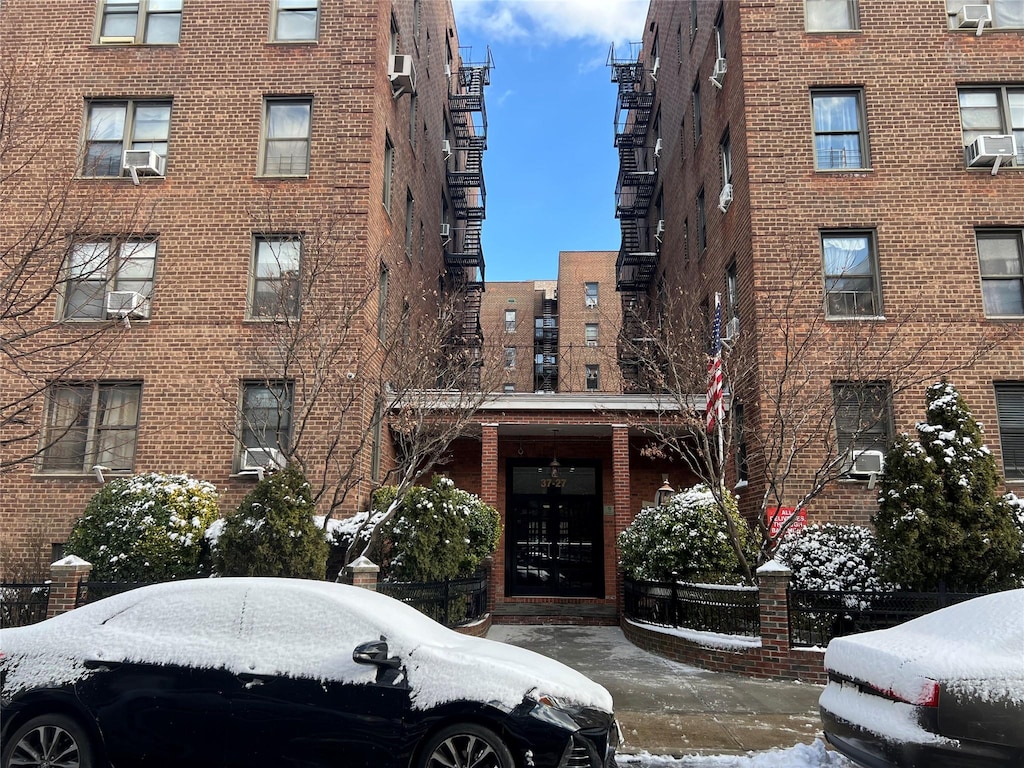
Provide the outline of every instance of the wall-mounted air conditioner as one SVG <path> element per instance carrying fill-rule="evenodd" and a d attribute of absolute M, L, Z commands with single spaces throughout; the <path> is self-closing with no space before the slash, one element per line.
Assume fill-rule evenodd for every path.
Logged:
<path fill-rule="evenodd" d="M 452 155 L 452 151 L 451 144 L 450 140 L 444 139 L 442 143 L 442 148 L 444 160 L 448 160 Z"/>
<path fill-rule="evenodd" d="M 992 19 L 990 6 L 985 4 L 965 4 L 959 11 L 956 18 L 957 28 L 962 29 L 977 28 L 976 34 L 980 36 L 986 24 L 990 26 Z"/>
<path fill-rule="evenodd" d="M 665 219 L 661 219 L 657 221 L 655 232 L 655 237 L 658 242 L 662 242 L 663 235 L 665 231 Z"/>
<path fill-rule="evenodd" d="M 727 321 L 723 338 L 725 340 L 731 341 L 736 339 L 739 333 L 739 317 L 732 317 Z"/>
<path fill-rule="evenodd" d="M 446 241 L 450 239 L 451 229 L 449 223 L 440 223 L 440 237 Z"/>
<path fill-rule="evenodd" d="M 730 183 L 726 183 L 723 187 L 720 194 L 719 203 L 719 210 L 724 213 L 727 211 L 733 199 L 733 185 Z"/>
<path fill-rule="evenodd" d="M 598 306 L 598 299 L 595 297 L 589 297 L 589 296 L 585 298 L 585 306 L 588 308 L 594 308 Z"/>
<path fill-rule="evenodd" d="M 727 70 L 727 60 L 723 56 L 716 59 L 710 79 L 713 84 L 721 90 Z"/>
<path fill-rule="evenodd" d="M 884 452 L 877 450 L 850 450 L 844 468 L 844 473 L 850 478 L 863 478 L 878 477 L 884 470 Z"/>
<path fill-rule="evenodd" d="M 1012 160 L 1016 154 L 1016 147 L 1014 135 L 982 135 L 965 148 L 967 167 L 992 167 L 993 176 L 997 173 L 999 167 L 1003 162 Z"/>
<path fill-rule="evenodd" d="M 283 453 L 279 449 L 271 448 L 245 448 L 242 453 L 240 469 L 242 472 L 260 470 L 275 470 L 283 468 L 286 463 Z"/>
<path fill-rule="evenodd" d="M 134 174 L 146 176 L 164 176 L 166 158 L 153 150 L 125 150 L 123 154 L 123 167 L 130 171 L 134 170 Z"/>
<path fill-rule="evenodd" d="M 650 73 L 652 78 L 656 83 L 658 73 L 660 68 L 660 57 L 655 57 L 652 68 L 651 67 Z"/>
<path fill-rule="evenodd" d="M 406 92 L 415 93 L 415 83 L 416 77 L 412 55 L 394 54 L 390 59 L 388 75 L 396 96 Z"/>
<path fill-rule="evenodd" d="M 108 316 L 119 318 L 145 319 L 149 317 L 149 300 L 143 295 L 134 291 L 111 291 L 106 294 L 105 308 Z"/>

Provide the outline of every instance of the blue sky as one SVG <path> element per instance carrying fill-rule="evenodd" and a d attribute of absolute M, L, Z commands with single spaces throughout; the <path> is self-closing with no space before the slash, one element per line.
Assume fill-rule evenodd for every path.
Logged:
<path fill-rule="evenodd" d="M 618 156 L 613 145 L 615 92 L 606 63 L 610 43 L 624 44 L 641 38 L 648 0 L 453 0 L 461 45 L 472 45 L 472 60 L 482 60 L 490 44 L 495 63 L 486 97 L 488 124 L 488 149 L 483 159 L 487 194 L 487 216 L 482 234 L 487 281 L 554 279 L 557 275 L 557 255 L 559 250 L 619 250 L 619 227 L 613 211 Z"/>

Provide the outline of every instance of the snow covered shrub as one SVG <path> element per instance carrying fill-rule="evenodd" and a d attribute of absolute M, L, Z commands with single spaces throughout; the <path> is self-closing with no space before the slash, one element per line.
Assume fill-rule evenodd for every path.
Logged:
<path fill-rule="evenodd" d="M 77 555 L 93 564 L 91 578 L 98 581 L 159 581 L 203 575 L 205 552 L 204 532 L 219 514 L 217 491 L 212 484 L 181 474 L 148 473 L 111 480 L 91 498 L 82 516 L 75 524 L 65 546 L 65 553 Z"/>
<path fill-rule="evenodd" d="M 739 563 L 728 534 L 723 514 L 709 489 L 702 484 L 672 496 L 663 507 L 647 507 L 641 510 L 633 521 L 619 536 L 618 541 L 621 552 L 621 567 L 628 576 L 639 580 L 662 581 L 691 578 L 708 573 L 736 572 Z M 728 494 L 727 505 L 745 548 L 749 547 L 751 537 L 748 526 L 739 515 L 735 498 Z"/>
<path fill-rule="evenodd" d="M 494 552 L 500 535 L 500 518 L 496 510 L 482 502 L 477 496 L 457 488 L 449 478 L 436 474 L 429 487 L 413 486 L 405 496 L 397 513 L 383 524 L 383 553 L 379 554 L 383 580 L 429 582 L 473 575 L 485 557 Z M 379 514 L 385 512 L 395 498 L 394 488 L 381 488 L 374 494 L 373 511 Z"/>
<path fill-rule="evenodd" d="M 217 573 L 224 576 L 270 576 L 321 579 L 325 576 L 328 548 L 323 530 L 314 522 L 313 515 L 315 509 L 307 480 L 297 467 L 290 465 L 284 469 L 264 477 L 244 499 L 236 510 L 225 518 L 213 549 L 214 566 Z"/>
<path fill-rule="evenodd" d="M 873 520 L 878 538 L 881 575 L 887 580 L 911 590 L 933 590 L 944 584 L 951 589 L 982 591 L 1007 585 L 1021 570 L 1021 535 L 1009 502 L 997 492 L 999 480 L 995 460 L 982 441 L 982 432 L 954 386 L 944 382 L 929 386 L 926 398 L 927 421 L 916 424 L 917 440 L 903 434 L 887 453 L 885 470 L 879 482 L 880 494 L 878 511 Z"/>
<path fill-rule="evenodd" d="M 792 570 L 792 584 L 796 589 L 838 591 L 879 591 L 885 588 L 876 570 L 877 549 L 874 534 L 869 528 L 853 525 L 841 525 L 828 523 L 823 525 L 810 525 L 801 530 L 787 534 L 776 551 L 775 558 Z"/>

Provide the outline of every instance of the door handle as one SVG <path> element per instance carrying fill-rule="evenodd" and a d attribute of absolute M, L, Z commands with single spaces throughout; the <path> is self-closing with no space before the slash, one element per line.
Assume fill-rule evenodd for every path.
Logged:
<path fill-rule="evenodd" d="M 236 677 L 243 685 L 246 689 L 250 689 L 261 686 L 265 684 L 265 677 L 263 676 L 247 673 L 238 673 Z"/>

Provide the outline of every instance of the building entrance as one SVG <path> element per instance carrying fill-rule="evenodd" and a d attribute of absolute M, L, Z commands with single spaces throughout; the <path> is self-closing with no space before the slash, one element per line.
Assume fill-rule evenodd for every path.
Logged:
<path fill-rule="evenodd" d="M 510 596 L 603 597 L 603 521 L 601 504 L 600 467 L 594 462 L 565 462 L 554 476 L 548 463 L 513 461 L 508 468 L 506 529 L 507 553 L 506 591 Z"/>

